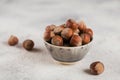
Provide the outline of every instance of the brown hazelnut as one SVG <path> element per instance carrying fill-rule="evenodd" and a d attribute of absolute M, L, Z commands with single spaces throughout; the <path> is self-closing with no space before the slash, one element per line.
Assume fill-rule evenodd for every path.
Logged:
<path fill-rule="evenodd" d="M 17 37 L 13 35 L 11 35 L 8 41 L 8 44 L 11 46 L 13 46 L 17 44 L 18 42 L 19 41 Z"/>
<path fill-rule="evenodd" d="M 72 37 L 73 33 L 72 29 L 70 28 L 64 28 L 61 33 L 61 35 L 64 39 L 68 40 Z"/>
<path fill-rule="evenodd" d="M 90 70 L 92 74 L 98 75 L 102 73 L 103 73 L 104 69 L 104 64 L 102 62 L 98 61 L 94 62 L 90 65 Z"/>
<path fill-rule="evenodd" d="M 86 44 L 90 42 L 91 38 L 89 34 L 85 33 L 84 33 L 80 35 L 82 39 L 82 44 Z"/>
<path fill-rule="evenodd" d="M 93 36 L 93 32 L 92 29 L 88 28 L 86 28 L 84 32 L 87 33 L 92 37 Z"/>
<path fill-rule="evenodd" d="M 73 31 L 73 34 L 78 35 L 79 35 L 80 31 L 81 30 L 77 29 Z"/>
<path fill-rule="evenodd" d="M 73 30 L 74 30 L 78 29 L 78 25 L 75 20 L 71 19 L 68 19 L 66 23 L 66 27 L 71 28 Z"/>
<path fill-rule="evenodd" d="M 70 45 L 73 46 L 78 46 L 82 45 L 82 38 L 78 35 L 73 35 L 70 41 Z"/>
<path fill-rule="evenodd" d="M 46 30 L 44 33 L 44 40 L 49 42 L 53 36 L 55 36 L 54 32 L 49 30 Z"/>
<path fill-rule="evenodd" d="M 60 25 L 61 27 L 65 28 L 66 27 L 65 24 Z"/>
<path fill-rule="evenodd" d="M 57 35 L 53 37 L 51 41 L 52 44 L 58 46 L 63 46 L 63 40 L 61 36 Z"/>
<path fill-rule="evenodd" d="M 52 25 L 47 26 L 46 29 L 47 30 L 53 31 L 56 27 L 56 26 L 52 24 Z"/>
<path fill-rule="evenodd" d="M 28 39 L 29 40 L 25 40 L 23 43 L 23 47 L 27 50 L 32 50 L 34 46 L 34 42 L 33 41 Z"/>
<path fill-rule="evenodd" d="M 64 28 L 64 26 L 59 26 L 55 28 L 54 31 L 55 34 L 60 34 Z"/>
<path fill-rule="evenodd" d="M 86 23 L 85 25 L 84 21 L 80 21 L 78 24 L 78 29 L 83 32 L 84 32 L 84 31 L 86 28 Z"/>

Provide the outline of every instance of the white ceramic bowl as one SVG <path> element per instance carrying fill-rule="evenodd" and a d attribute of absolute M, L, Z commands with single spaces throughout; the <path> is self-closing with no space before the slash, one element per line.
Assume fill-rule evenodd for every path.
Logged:
<path fill-rule="evenodd" d="M 63 62 L 68 62 L 66 63 L 70 62 L 69 63 L 71 62 L 75 62 L 81 60 L 83 57 L 84 59 L 84 57 L 88 52 L 91 46 L 92 42 L 92 41 L 89 43 L 85 45 L 75 47 L 71 47 L 57 46 L 51 44 L 45 41 L 44 40 L 45 45 L 53 58 L 58 61 Z"/>

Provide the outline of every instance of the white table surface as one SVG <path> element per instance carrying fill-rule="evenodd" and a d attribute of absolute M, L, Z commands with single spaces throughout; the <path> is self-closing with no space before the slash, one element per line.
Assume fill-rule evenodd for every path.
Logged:
<path fill-rule="evenodd" d="M 120 80 L 120 25 L 120 1 L 118 0 L 84 0 L 58 0 L 60 1 L 54 0 L 4 0 L 0 0 L 0 80 Z M 61 65 L 51 58 L 51 57 L 45 47 L 42 38 L 44 30 L 47 25 L 52 24 L 58 25 L 64 23 L 68 18 L 72 18 L 78 21 L 83 20 L 87 23 L 86 24 L 94 30 L 94 37 L 93 46 L 89 52 L 85 57 L 84 59 L 73 65 Z M 104 73 L 98 76 L 92 75 L 87 72 L 89 68 L 90 63 L 94 62 L 95 61 L 99 61 L 103 62 L 105 66 L 105 70 Z M 35 50 L 29 52 L 22 48 L 22 42 L 26 39 L 30 39 L 34 40 L 35 44 Z M 9 46 L 7 43 L 8 37 L 13 34 L 19 37 L 19 44 L 13 47 Z"/>

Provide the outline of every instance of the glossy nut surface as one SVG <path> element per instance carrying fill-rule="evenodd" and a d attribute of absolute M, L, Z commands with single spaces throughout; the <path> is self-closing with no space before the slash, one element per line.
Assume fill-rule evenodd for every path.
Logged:
<path fill-rule="evenodd" d="M 18 39 L 16 36 L 13 35 L 12 34 L 8 40 L 8 44 L 11 46 L 13 46 L 17 44 L 19 40 Z"/>
<path fill-rule="evenodd" d="M 65 39 L 67 40 L 71 38 L 73 34 L 73 30 L 70 28 L 66 28 L 61 32 L 61 36 Z"/>
<path fill-rule="evenodd" d="M 70 45 L 73 46 L 78 46 L 82 45 L 82 38 L 78 35 L 73 35 L 70 41 Z"/>
<path fill-rule="evenodd" d="M 32 40 L 28 39 L 27 41 L 26 39 L 23 43 L 23 47 L 27 50 L 32 50 L 34 46 L 34 42 Z"/>
<path fill-rule="evenodd" d="M 64 28 L 63 26 L 59 26 L 55 28 L 54 31 L 55 34 L 60 34 Z"/>
<path fill-rule="evenodd" d="M 78 24 L 78 29 L 83 32 L 85 31 L 86 27 L 86 25 L 84 21 L 80 21 Z"/>
<path fill-rule="evenodd" d="M 104 64 L 102 62 L 98 61 L 95 62 L 94 62 L 90 65 L 90 69 L 92 74 L 98 75 L 102 73 L 103 73 L 104 69 Z"/>
<path fill-rule="evenodd" d="M 57 35 L 53 37 L 51 41 L 52 44 L 58 46 L 63 46 L 63 41 L 62 37 L 61 37 L 58 35 Z"/>
<path fill-rule="evenodd" d="M 80 35 L 82 39 L 82 43 L 83 45 L 89 43 L 91 40 L 91 38 L 89 34 L 85 33 L 84 33 Z"/>
<path fill-rule="evenodd" d="M 93 36 L 93 32 L 92 29 L 88 28 L 86 28 L 85 31 L 85 33 L 87 33 L 92 37 Z"/>
<path fill-rule="evenodd" d="M 75 20 L 71 19 L 68 19 L 66 23 L 66 27 L 71 28 L 73 30 L 74 30 L 78 29 L 78 25 Z"/>
<path fill-rule="evenodd" d="M 53 31 L 56 27 L 56 26 L 52 24 L 53 25 L 48 25 L 45 30 L 49 30 Z"/>
<path fill-rule="evenodd" d="M 44 40 L 49 42 L 53 36 L 55 36 L 54 32 L 49 30 L 46 30 L 44 33 Z"/>

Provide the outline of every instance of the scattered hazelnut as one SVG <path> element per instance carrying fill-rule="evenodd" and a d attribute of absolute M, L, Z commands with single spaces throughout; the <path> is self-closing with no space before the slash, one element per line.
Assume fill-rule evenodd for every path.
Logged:
<path fill-rule="evenodd" d="M 60 34 L 64 28 L 63 26 L 59 26 L 55 28 L 54 31 L 55 34 Z"/>
<path fill-rule="evenodd" d="M 102 73 L 103 73 L 104 69 L 104 64 L 102 62 L 98 61 L 95 62 L 94 62 L 90 65 L 90 69 L 92 74 L 98 75 Z"/>
<path fill-rule="evenodd" d="M 64 28 L 61 33 L 61 36 L 65 39 L 67 40 L 70 39 L 73 34 L 73 30 L 70 28 Z"/>
<path fill-rule="evenodd" d="M 25 40 L 23 43 L 23 47 L 27 50 L 32 50 L 34 46 L 34 42 L 33 41 L 28 39 L 29 40 Z"/>
<path fill-rule="evenodd" d="M 82 44 L 86 44 L 90 42 L 91 38 L 89 34 L 85 33 L 84 33 L 80 35 L 82 39 Z"/>
<path fill-rule="evenodd" d="M 78 46 L 82 45 L 82 38 L 78 35 L 73 35 L 70 41 L 70 45 L 73 46 Z"/>
<path fill-rule="evenodd" d="M 13 35 L 11 35 L 8 41 L 8 44 L 11 46 L 13 46 L 17 44 L 18 42 L 19 41 L 17 37 Z"/>
<path fill-rule="evenodd" d="M 93 36 L 93 32 L 92 29 L 88 28 L 86 28 L 85 31 L 85 33 L 87 33 L 92 37 Z"/>
<path fill-rule="evenodd" d="M 56 27 L 56 26 L 52 24 L 52 25 L 47 26 L 46 29 L 47 30 L 53 31 Z"/>
<path fill-rule="evenodd" d="M 58 46 L 63 46 L 63 40 L 61 36 L 57 35 L 53 37 L 51 41 L 52 44 Z"/>
<path fill-rule="evenodd" d="M 68 21 L 67 19 L 66 26 L 67 27 L 73 29 L 71 30 L 76 30 L 78 27 L 78 25 L 75 20 L 71 19 L 69 19 Z"/>
<path fill-rule="evenodd" d="M 53 36 L 55 36 L 54 32 L 49 30 L 46 30 L 44 33 L 44 40 L 49 42 Z"/>
<path fill-rule="evenodd" d="M 84 21 L 80 21 L 78 24 L 78 29 L 83 32 L 84 32 L 84 31 L 86 28 L 86 23 L 85 25 Z"/>

